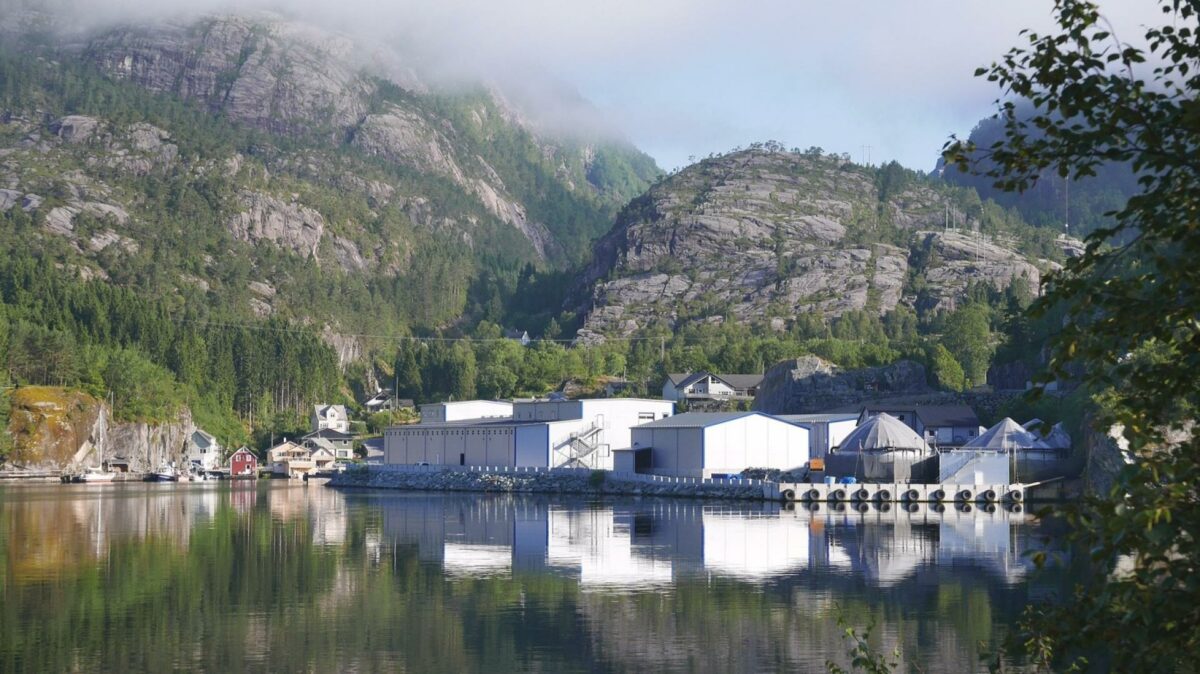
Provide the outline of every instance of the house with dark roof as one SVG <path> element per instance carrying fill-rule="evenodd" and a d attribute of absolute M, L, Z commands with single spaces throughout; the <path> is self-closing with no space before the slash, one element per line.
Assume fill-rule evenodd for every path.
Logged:
<path fill-rule="evenodd" d="M 762 374 L 716 374 L 705 372 L 669 374 L 663 386 L 663 399 L 675 401 L 710 400 L 748 400 L 754 398 L 763 379 Z"/>
<path fill-rule="evenodd" d="M 981 431 L 980 421 L 972 408 L 966 405 L 939 405 L 873 404 L 864 407 L 859 416 L 859 424 L 881 413 L 886 413 L 903 422 L 923 437 L 929 444 L 944 447 L 964 446 L 979 435 Z"/>
<path fill-rule="evenodd" d="M 411 399 L 396 398 L 391 389 L 386 388 L 381 390 L 367 400 L 363 402 L 363 408 L 368 413 L 376 413 L 382 411 L 389 411 L 401 409 L 414 409 L 414 401 Z"/>
<path fill-rule="evenodd" d="M 301 445 L 311 450 L 326 449 L 339 460 L 350 460 L 354 459 L 353 450 L 353 443 L 354 437 L 350 434 L 329 428 L 325 428 L 308 434 L 301 438 Z"/>

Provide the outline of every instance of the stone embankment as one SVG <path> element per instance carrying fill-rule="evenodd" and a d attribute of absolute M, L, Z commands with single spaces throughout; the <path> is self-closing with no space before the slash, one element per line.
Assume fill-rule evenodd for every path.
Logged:
<path fill-rule="evenodd" d="M 660 482 L 632 479 L 607 471 L 586 471 L 490 472 L 454 470 L 416 472 L 357 469 L 338 474 L 327 483 L 330 487 L 410 490 L 415 491 L 457 491 L 626 495 L 737 500 L 777 500 L 773 486 L 756 480 L 732 481 L 688 481 L 666 480 Z"/>

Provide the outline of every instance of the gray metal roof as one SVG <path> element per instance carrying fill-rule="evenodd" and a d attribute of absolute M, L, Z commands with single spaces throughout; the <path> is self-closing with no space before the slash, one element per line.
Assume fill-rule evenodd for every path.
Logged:
<path fill-rule="evenodd" d="M 795 414 L 791 415 L 773 415 L 777 418 L 792 423 L 824 423 L 849 420 L 856 421 L 859 415 L 856 413 L 848 413 Z"/>
<path fill-rule="evenodd" d="M 690 412 L 672 416 L 633 427 L 639 429 L 695 428 L 709 427 L 750 416 L 762 416 L 772 418 L 760 412 L 714 412 L 710 413 Z"/>

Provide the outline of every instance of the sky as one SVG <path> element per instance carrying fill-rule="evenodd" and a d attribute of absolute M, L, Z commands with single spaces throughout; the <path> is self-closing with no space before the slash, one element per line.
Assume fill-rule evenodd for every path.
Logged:
<path fill-rule="evenodd" d="M 534 92 L 572 90 L 597 109 L 592 114 L 558 101 L 540 111 L 552 123 L 600 128 L 626 137 L 668 169 L 689 164 L 690 159 L 768 139 L 803 148 L 815 145 L 876 164 L 893 159 L 913 169 L 930 170 L 950 133 L 967 134 L 978 120 L 992 113 L 999 90 L 972 72 L 995 61 L 1020 41 L 1019 30 L 1051 28 L 1052 0 L 922 0 L 915 2 L 872 0 L 191 0 L 158 0 L 149 11 L 144 0 L 85 0 L 89 12 L 105 18 L 254 7 L 295 15 L 417 55 L 427 68 L 445 77 L 486 78 L 510 89 Z M 1124 41 L 1140 36 L 1142 25 L 1162 19 L 1156 4 L 1148 0 L 1100 0 L 1101 7 Z"/>

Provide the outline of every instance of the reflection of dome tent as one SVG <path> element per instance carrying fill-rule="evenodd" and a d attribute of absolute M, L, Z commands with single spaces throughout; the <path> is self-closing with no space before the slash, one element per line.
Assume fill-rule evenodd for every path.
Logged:
<path fill-rule="evenodd" d="M 1027 430 L 1012 419 L 1007 417 L 965 445 L 963 448 L 998 450 L 1037 449 L 1049 449 L 1048 445 L 1036 435 Z"/>
<path fill-rule="evenodd" d="M 867 419 L 844 438 L 835 451 L 840 454 L 906 450 L 928 451 L 928 445 L 919 435 L 903 422 L 887 413 L 880 413 Z"/>

